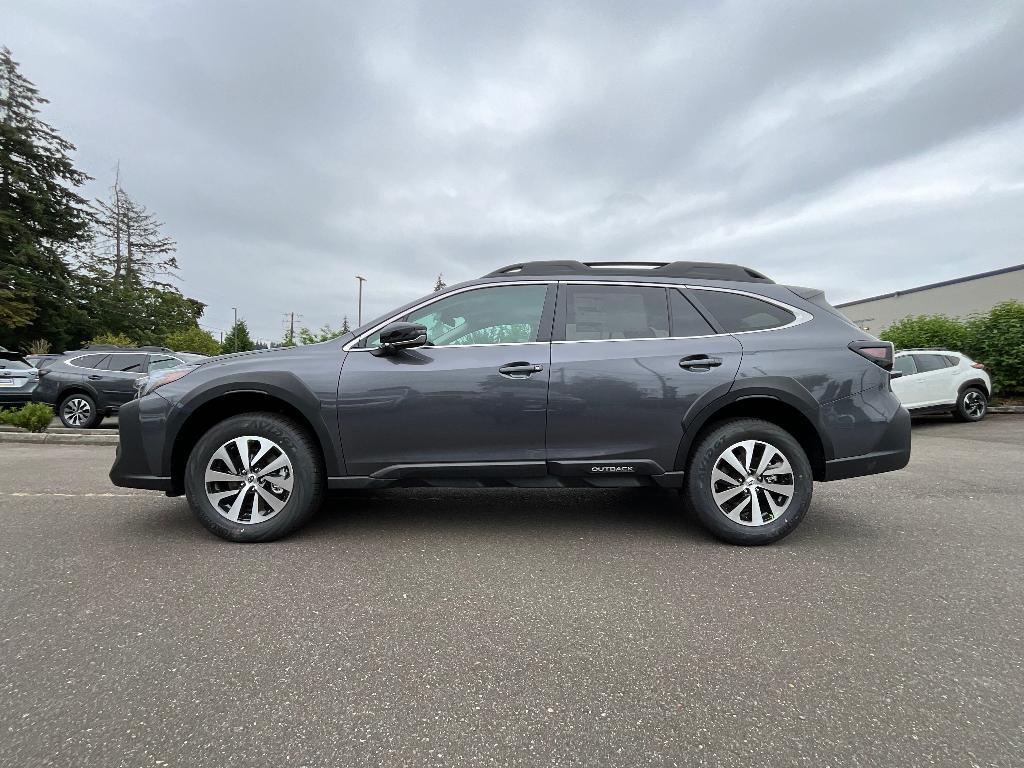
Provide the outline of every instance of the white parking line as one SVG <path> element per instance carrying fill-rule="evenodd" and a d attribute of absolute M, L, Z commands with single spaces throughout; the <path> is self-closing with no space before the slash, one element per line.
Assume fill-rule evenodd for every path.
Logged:
<path fill-rule="evenodd" d="M 70 493 L 48 492 L 13 492 L 11 493 L 0 493 L 0 496 L 21 497 L 71 497 L 75 498 L 86 497 L 108 498 L 115 497 L 143 497 L 150 496 L 150 494 L 138 493 Z"/>

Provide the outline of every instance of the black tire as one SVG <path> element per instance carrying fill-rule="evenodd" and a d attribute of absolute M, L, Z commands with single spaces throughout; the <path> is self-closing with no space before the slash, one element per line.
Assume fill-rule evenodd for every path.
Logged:
<path fill-rule="evenodd" d="M 186 466 L 184 482 L 186 495 L 192 509 L 202 524 L 215 535 L 234 542 L 267 542 L 286 536 L 302 525 L 319 509 L 324 491 L 324 471 L 320 449 L 311 436 L 292 420 L 276 414 L 259 412 L 243 414 L 226 419 L 208 430 L 193 448 Z M 207 467 L 220 447 L 241 436 L 254 436 L 273 441 L 290 459 L 292 487 L 283 507 L 268 519 L 258 522 L 234 522 L 223 515 L 207 495 L 205 477 Z"/>
<path fill-rule="evenodd" d="M 95 401 L 90 395 L 83 393 L 73 393 L 62 398 L 58 406 L 57 413 L 62 423 L 65 427 L 81 429 L 89 429 L 96 428 L 102 420 L 102 415 L 99 411 Z"/>
<path fill-rule="evenodd" d="M 988 398 L 985 392 L 977 387 L 968 387 L 959 394 L 953 413 L 955 419 L 962 422 L 976 422 L 982 420 L 987 413 Z"/>
<path fill-rule="evenodd" d="M 691 455 L 686 475 L 685 495 L 689 504 L 711 534 L 726 542 L 742 545 L 765 545 L 789 535 L 801 522 L 811 502 L 813 483 L 812 469 L 803 449 L 792 435 L 777 425 L 760 419 L 741 418 L 723 422 L 713 427 L 701 437 Z M 791 473 L 769 477 L 766 469 L 764 484 L 749 491 L 742 491 L 725 505 L 735 503 L 736 507 L 729 511 L 752 519 L 751 507 L 753 503 L 745 494 L 756 497 L 756 501 L 764 512 L 761 525 L 747 525 L 733 520 L 720 508 L 713 495 L 713 486 L 723 488 L 721 481 L 713 485 L 712 475 L 718 461 L 731 446 L 746 440 L 759 441 L 775 449 L 789 462 Z M 792 493 L 789 505 L 773 520 L 764 485 L 771 487 L 773 480 L 792 476 Z M 737 488 L 744 485 L 737 472 L 733 472 L 737 477 L 732 481 Z M 767 448 L 759 447 L 754 463 L 763 455 Z M 775 495 L 770 498 L 779 503 L 783 496 Z"/>

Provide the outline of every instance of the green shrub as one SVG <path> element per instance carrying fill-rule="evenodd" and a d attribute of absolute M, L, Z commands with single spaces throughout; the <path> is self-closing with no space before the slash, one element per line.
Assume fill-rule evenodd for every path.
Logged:
<path fill-rule="evenodd" d="M 997 305 L 987 313 L 973 315 L 964 321 L 940 315 L 924 315 L 906 318 L 895 323 L 880 334 L 881 339 L 892 342 L 898 349 L 918 347 L 942 347 L 961 352 L 985 365 L 991 374 L 995 393 L 1005 395 L 1024 393 L 1024 302 L 1008 301 Z"/>
<path fill-rule="evenodd" d="M 963 350 L 966 337 L 966 326 L 963 321 L 942 315 L 919 315 L 905 318 L 892 324 L 879 335 L 881 339 L 892 342 L 897 349 L 920 347 L 944 347 L 954 350 Z"/>
<path fill-rule="evenodd" d="M 211 334 L 197 326 L 169 333 L 164 339 L 164 345 L 178 352 L 186 352 L 211 356 L 221 354 L 221 347 Z"/>
<path fill-rule="evenodd" d="M 25 429 L 31 432 L 42 432 L 46 430 L 54 416 L 54 412 L 51 407 L 43 403 L 28 403 L 19 409 L 13 410 L 0 410 L 0 422 Z"/>

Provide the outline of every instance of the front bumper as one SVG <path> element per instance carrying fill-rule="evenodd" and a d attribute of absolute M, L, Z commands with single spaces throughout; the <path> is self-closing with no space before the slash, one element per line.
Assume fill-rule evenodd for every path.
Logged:
<path fill-rule="evenodd" d="M 143 399 L 130 401 L 121 407 L 119 413 L 119 440 L 114 463 L 108 475 L 115 486 L 163 491 L 170 494 L 176 492 L 170 470 L 169 452 L 164 451 L 166 420 L 170 405 L 157 394 Z"/>

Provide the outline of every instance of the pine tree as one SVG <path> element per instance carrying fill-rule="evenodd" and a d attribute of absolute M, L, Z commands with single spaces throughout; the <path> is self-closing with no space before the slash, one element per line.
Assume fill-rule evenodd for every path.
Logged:
<path fill-rule="evenodd" d="M 439 272 L 433 291 L 438 293 L 448 286 L 443 280 L 443 275 Z"/>
<path fill-rule="evenodd" d="M 76 305 L 70 271 L 65 260 L 71 250 L 85 242 L 89 237 L 87 203 L 74 191 L 90 178 L 74 167 L 70 154 L 76 148 L 39 117 L 40 106 L 47 103 L 35 86 L 20 73 L 9 49 L 0 47 L 0 344 L 14 348 L 37 338 L 45 338 L 61 348 L 83 333 L 89 319 Z"/>
<path fill-rule="evenodd" d="M 109 200 L 97 200 L 95 204 L 97 213 L 95 223 L 97 231 L 96 249 L 87 262 L 94 274 L 104 273 L 114 282 L 133 286 L 170 287 L 162 278 L 174 275 L 178 268 L 175 252 L 177 247 L 175 241 L 161 232 L 163 224 L 141 204 L 132 199 L 122 187 L 118 168 Z"/>
<path fill-rule="evenodd" d="M 225 353 L 248 351 L 255 348 L 244 319 L 239 319 L 232 327 L 224 339 L 222 346 Z"/>
<path fill-rule="evenodd" d="M 342 335 L 343 334 L 351 332 L 349 320 L 347 315 L 344 315 L 340 331 Z"/>

